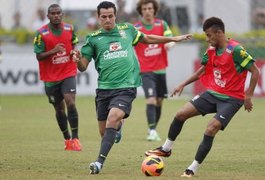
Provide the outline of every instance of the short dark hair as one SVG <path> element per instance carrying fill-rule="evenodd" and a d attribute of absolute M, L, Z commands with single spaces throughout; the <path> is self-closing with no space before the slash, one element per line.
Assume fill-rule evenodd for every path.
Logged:
<path fill-rule="evenodd" d="M 55 8 L 59 7 L 61 9 L 60 5 L 56 4 L 51 4 L 48 8 L 48 15 L 49 13 L 51 8 Z"/>
<path fill-rule="evenodd" d="M 159 8 L 159 3 L 155 0 L 139 0 L 136 6 L 136 9 L 138 13 L 142 16 L 142 12 L 141 11 L 142 5 L 149 4 L 147 3 L 152 3 L 155 11 L 154 14 L 155 16 L 158 12 Z"/>
<path fill-rule="evenodd" d="M 100 13 L 100 9 L 106 9 L 113 8 L 114 9 L 114 13 L 116 16 L 116 7 L 114 3 L 108 1 L 104 1 L 100 3 L 97 7 L 97 13 L 99 17 Z"/>
<path fill-rule="evenodd" d="M 220 18 L 215 17 L 211 17 L 211 18 L 206 19 L 203 24 L 203 31 L 205 32 L 207 29 L 212 28 L 217 31 L 218 30 L 222 30 L 225 34 L 225 26 L 223 22 Z"/>

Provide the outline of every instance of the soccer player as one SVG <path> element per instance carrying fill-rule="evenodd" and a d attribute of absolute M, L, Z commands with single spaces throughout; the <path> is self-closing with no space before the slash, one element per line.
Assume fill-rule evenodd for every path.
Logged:
<path fill-rule="evenodd" d="M 174 37 L 167 37 L 152 35 L 145 35 L 134 28 L 133 24 L 126 23 L 116 24 L 116 6 L 112 2 L 104 1 L 97 6 L 97 10 L 99 23 L 102 28 L 95 32 L 87 36 L 85 45 L 82 46 L 81 50 L 81 54 L 77 51 L 73 51 L 73 59 L 77 64 L 79 71 L 85 71 L 92 59 L 94 60 L 96 69 L 98 73 L 98 88 L 96 91 L 96 104 L 97 118 L 99 127 L 99 131 L 102 136 L 99 154 L 97 160 L 89 164 L 90 174 L 97 174 L 101 171 L 104 162 L 114 143 L 117 131 L 120 125 L 122 119 L 127 118 L 130 114 L 132 103 L 136 96 L 137 87 L 141 86 L 141 79 L 138 61 L 134 52 L 133 46 L 140 41 L 144 43 L 159 43 L 176 42 L 191 39 L 191 34 Z"/>
<path fill-rule="evenodd" d="M 161 140 L 156 130 L 161 114 L 163 99 L 167 98 L 168 90 L 167 92 L 166 72 L 166 68 L 168 65 L 167 50 L 172 47 L 172 43 L 164 44 L 145 44 L 140 42 L 135 46 L 135 50 L 140 64 L 140 68 L 143 85 L 142 85 L 144 92 L 146 100 L 146 113 L 149 130 L 148 129 L 149 134 L 146 139 L 149 141 L 159 141 Z M 172 33 L 167 23 L 163 20 L 155 17 L 157 13 L 159 8 L 159 3 L 155 0 L 140 0 L 137 4 L 137 12 L 141 15 L 142 19 L 140 21 L 136 22 L 134 26 L 140 31 L 146 34 L 153 34 L 163 36 L 172 36 Z"/>
<path fill-rule="evenodd" d="M 248 112 L 252 111 L 253 107 L 251 99 L 253 95 L 255 87 L 257 83 L 259 75 L 259 71 L 252 56 L 235 40 L 227 38 L 225 34 L 225 26 L 222 20 L 216 17 L 211 17 L 204 22 L 203 29 L 206 35 L 206 40 L 210 45 L 203 57 L 201 63 L 201 67 L 186 80 L 176 87 L 171 95 L 181 94 L 185 86 L 199 79 L 200 78 L 207 90 L 201 94 L 196 96 L 182 108 L 177 112 L 169 128 L 167 139 L 163 145 L 153 150 L 146 151 L 145 154 L 148 155 L 155 154 L 155 155 L 167 157 L 171 155 L 171 150 L 174 142 L 181 131 L 185 121 L 192 117 L 199 115 L 205 115 L 211 113 L 216 113 L 212 119 L 210 120 L 204 133 L 202 141 L 199 146 L 195 156 L 195 160 L 191 164 L 184 172 L 181 176 L 184 177 L 192 177 L 196 172 L 203 161 L 206 157 L 210 150 L 215 136 L 220 130 L 224 130 L 232 118 L 243 105 Z M 250 81 L 248 89 L 244 92 L 245 83 L 247 72 L 250 72 Z"/>
<path fill-rule="evenodd" d="M 76 64 L 71 60 L 70 53 L 74 48 L 74 45 L 78 43 L 78 39 L 76 36 L 72 25 L 62 22 L 63 13 L 61 7 L 57 4 L 53 4 L 48 7 L 48 12 L 47 16 L 49 20 L 49 23 L 41 27 L 37 32 L 34 41 L 34 52 L 36 53 L 36 57 L 39 63 L 40 79 L 44 82 L 46 95 L 48 96 L 49 102 L 54 106 L 57 121 L 65 140 L 65 145 L 64 149 L 66 150 L 81 151 L 81 146 L 78 135 L 78 114 L 75 103 L 76 89 L 76 80 L 77 68 Z M 68 121 L 71 128 L 71 134 L 68 129 Z M 65 106 L 67 110 L 67 115 L 66 113 Z"/>

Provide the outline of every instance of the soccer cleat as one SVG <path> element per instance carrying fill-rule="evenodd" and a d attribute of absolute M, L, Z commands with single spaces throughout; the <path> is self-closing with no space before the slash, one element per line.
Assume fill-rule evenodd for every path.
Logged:
<path fill-rule="evenodd" d="M 194 172 L 192 170 L 188 169 L 186 169 L 182 175 L 181 176 L 181 177 L 192 178 L 194 176 Z"/>
<path fill-rule="evenodd" d="M 149 133 L 149 135 L 146 139 L 149 141 L 161 141 L 161 139 L 158 134 L 155 130 L 151 130 Z"/>
<path fill-rule="evenodd" d="M 98 174 L 102 168 L 102 165 L 100 163 L 96 162 L 92 162 L 92 164 L 91 162 L 89 166 L 90 172 L 90 174 Z"/>
<path fill-rule="evenodd" d="M 155 149 L 146 151 L 145 154 L 146 156 L 155 155 L 165 157 L 169 157 L 171 154 L 171 150 L 167 152 L 163 150 L 162 151 L 162 146 L 159 147 Z"/>
<path fill-rule="evenodd" d="M 65 144 L 64 149 L 67 150 L 72 150 L 72 141 L 70 139 L 66 139 L 64 142 Z"/>
<path fill-rule="evenodd" d="M 79 139 L 75 138 L 71 140 L 72 142 L 72 150 L 75 151 L 81 151 L 81 145 Z"/>
<path fill-rule="evenodd" d="M 114 142 L 117 143 L 119 143 L 122 137 L 122 127 L 124 123 L 124 118 L 123 120 L 122 118 L 121 123 L 116 133 L 115 140 Z"/>

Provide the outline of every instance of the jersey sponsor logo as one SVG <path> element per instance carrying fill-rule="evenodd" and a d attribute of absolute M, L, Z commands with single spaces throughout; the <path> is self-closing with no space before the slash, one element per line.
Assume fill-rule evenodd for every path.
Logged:
<path fill-rule="evenodd" d="M 104 59 L 105 60 L 115 59 L 117 58 L 128 57 L 128 51 L 126 50 L 122 50 L 122 47 L 120 42 L 112 42 L 109 47 L 109 50 L 108 50 L 103 53 Z"/>
<path fill-rule="evenodd" d="M 147 48 L 144 50 L 144 54 L 146 57 L 151 56 L 153 56 L 161 54 L 162 50 L 161 47 L 160 48 L 158 44 L 149 44 Z"/>
<path fill-rule="evenodd" d="M 109 51 L 117 51 L 122 49 L 121 43 L 119 42 L 114 42 L 110 44 Z"/>
<path fill-rule="evenodd" d="M 226 86 L 226 82 L 227 81 L 223 80 L 222 79 L 221 71 L 216 69 L 216 71 L 215 69 L 213 73 L 214 75 L 214 80 L 217 85 L 223 88 Z"/>
<path fill-rule="evenodd" d="M 69 56 L 66 55 L 66 51 L 61 51 L 63 52 L 59 52 L 54 56 L 52 58 L 52 63 L 55 64 L 60 64 L 68 62 L 70 60 Z"/>
<path fill-rule="evenodd" d="M 109 60 L 118 58 L 127 57 L 128 57 L 128 51 L 126 50 L 117 51 L 111 52 L 107 50 L 107 52 L 106 50 L 103 54 L 104 58 L 104 60 Z"/>

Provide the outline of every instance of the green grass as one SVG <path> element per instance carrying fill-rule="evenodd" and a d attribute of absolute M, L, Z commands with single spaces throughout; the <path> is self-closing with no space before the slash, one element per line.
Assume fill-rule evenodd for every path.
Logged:
<path fill-rule="evenodd" d="M 134 101 L 133 108 L 131 115 L 126 121 L 123 131 L 123 137 L 120 143 L 114 145 L 110 153 L 102 171 L 99 175 L 89 175 L 88 170 L 88 163 L 95 160 L 99 150 L 100 140 L 95 113 L 94 101 L 93 97 L 77 96 L 77 106 L 79 111 L 80 123 L 79 133 L 83 149 L 81 152 L 69 152 L 63 150 L 63 138 L 60 132 L 54 116 L 54 111 L 51 105 L 49 105 L 46 96 L 5 96 L 1 95 L 0 102 L 0 179 L 72 179 L 106 179 L 110 180 L 125 179 L 147 179 L 140 170 L 140 166 L 144 156 L 144 151 L 154 148 L 160 145 L 164 142 L 147 142 L 145 139 L 147 135 L 147 124 L 145 118 L 145 102 L 143 98 L 139 97 Z M 242 108 L 232 121 L 224 132 L 220 132 L 216 137 L 211 151 L 196 175 L 195 179 L 211 180 L 214 179 L 239 179 L 237 180 L 247 179 L 256 180 L 265 179 L 265 156 L 264 129 L 265 125 L 264 114 L 264 103 L 265 99 L 254 99 L 254 110 L 250 113 L 245 112 Z M 212 115 L 208 115 L 205 117 L 195 117 L 186 123 L 180 135 L 174 145 L 172 157 L 164 158 L 166 166 L 162 175 L 155 179 L 181 179 L 180 175 L 183 171 L 192 161 L 198 146 L 202 138 L 206 126 Z M 176 112 L 187 100 L 179 99 L 165 101 L 162 117 L 157 130 L 165 141 L 169 125 Z"/>

